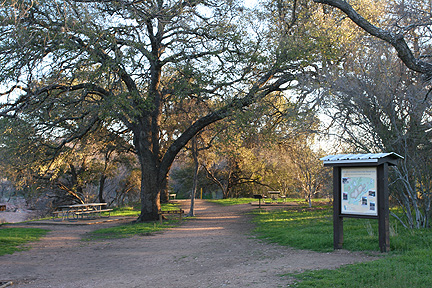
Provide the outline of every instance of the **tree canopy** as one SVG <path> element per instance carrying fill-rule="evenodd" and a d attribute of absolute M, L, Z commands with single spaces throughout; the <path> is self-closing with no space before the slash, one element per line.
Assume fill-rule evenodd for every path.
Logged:
<path fill-rule="evenodd" d="M 155 219 L 160 206 L 160 194 L 165 192 L 169 170 L 176 155 L 193 136 L 204 127 L 256 102 L 266 95 L 290 86 L 296 75 L 307 66 L 303 54 L 299 54 L 286 36 L 288 29 L 298 29 L 302 25 L 293 25 L 277 30 L 261 23 L 235 1 L 60 1 L 26 1 L 8 0 L 0 8 L 0 35 L 0 80 L 5 101 L 2 105 L 0 114 L 7 119 L 19 119 L 35 130 L 33 136 L 40 145 L 54 151 L 59 151 L 71 143 L 78 141 L 100 124 L 131 142 L 138 157 L 141 168 L 141 197 L 142 209 L 140 220 Z M 175 131 L 163 128 L 179 103 L 190 99 L 198 99 L 197 103 L 203 107 L 195 116 L 193 123 Z"/>

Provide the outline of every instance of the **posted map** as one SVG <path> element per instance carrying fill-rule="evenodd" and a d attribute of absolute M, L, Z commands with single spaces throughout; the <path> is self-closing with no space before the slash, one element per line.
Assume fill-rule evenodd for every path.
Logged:
<path fill-rule="evenodd" d="M 376 180 L 377 171 L 376 167 L 369 167 L 365 168 L 342 168 L 341 199 L 341 213 L 345 214 L 368 215 L 377 216 L 377 207 Z"/>

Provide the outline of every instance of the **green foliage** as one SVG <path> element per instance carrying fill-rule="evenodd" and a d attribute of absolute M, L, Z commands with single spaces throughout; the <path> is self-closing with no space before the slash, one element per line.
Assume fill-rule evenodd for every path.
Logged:
<path fill-rule="evenodd" d="M 179 199 L 183 198 L 188 199 L 190 198 L 190 194 L 192 190 L 193 184 L 193 177 L 194 173 L 192 165 L 187 159 L 182 159 L 179 167 L 172 168 L 170 175 L 170 185 L 177 195 L 176 197 Z M 205 175 L 205 172 L 202 168 L 198 173 L 198 189 L 203 188 L 204 192 L 208 191 L 217 190 L 217 186 Z"/>
<path fill-rule="evenodd" d="M 7 1 L 0 7 L 0 32 L 5 40 L 0 43 L 0 72 L 0 81 L 8 91 L 0 91 L 7 101 L 0 111 L 3 115 L 16 115 L 33 129 L 38 139 L 49 141 L 52 146 L 68 150 L 84 147 L 81 140 L 102 126 L 129 143 L 137 145 L 126 151 L 136 151 L 142 167 L 152 167 L 143 171 L 143 193 L 155 194 L 165 190 L 165 181 L 155 181 L 167 176 L 172 163 L 181 149 L 204 128 L 226 117 L 245 111 L 248 119 L 252 115 L 259 116 L 249 121 L 243 121 L 260 132 L 275 128 L 287 138 L 286 123 L 308 123 L 313 117 L 295 117 L 313 110 L 307 107 L 298 112 L 303 103 L 291 100 L 295 98 L 305 100 L 304 95 L 283 95 L 282 90 L 296 87 L 301 75 L 306 77 L 320 65 L 319 50 L 332 44 L 317 38 L 317 34 L 325 38 L 329 33 L 323 33 L 313 24 L 306 25 L 311 19 L 308 5 L 296 5 L 297 1 L 274 1 L 253 11 L 242 7 L 243 1 L 186 1 L 180 4 L 175 1 L 139 1 L 132 6 L 117 5 L 115 1 L 64 2 L 41 1 Z M 227 163 L 217 178 L 225 197 L 243 194 L 237 186 L 263 183 L 270 170 L 253 152 L 253 132 L 241 139 L 241 149 L 231 146 L 232 156 L 221 150 L 219 161 L 213 164 Z M 49 166 L 49 173 L 67 174 L 61 180 L 71 180 L 61 188 L 82 201 L 87 197 L 86 186 L 101 183 L 116 171 L 114 165 L 92 163 L 84 157 L 87 151 L 81 151 L 80 159 L 63 159 L 64 163 Z M 155 217 L 155 211 L 144 211 L 145 207 L 158 207 L 158 201 L 153 203 L 143 203 L 143 217 Z M 57 150 L 51 153 L 49 161 L 64 155 Z M 275 98 L 266 100 L 264 110 L 260 100 L 269 95 Z M 189 109 L 185 103 L 194 103 L 197 109 Z M 158 198 L 142 196 L 142 201 Z M 149 150 L 154 154 L 150 157 L 144 157 Z M 315 34 L 306 30 L 313 26 Z M 75 171 L 68 172 L 73 163 Z M 45 152 L 39 156 L 45 159 Z M 283 2 L 286 7 L 278 7 Z"/>
<path fill-rule="evenodd" d="M 205 192 L 210 189 L 222 191 L 224 198 L 248 197 L 266 190 L 281 190 L 286 195 L 294 196 L 304 189 L 296 172 L 307 170 L 309 179 L 308 187 L 313 187 L 311 194 L 322 192 L 320 181 L 313 181 L 317 179 L 325 179 L 319 154 L 307 148 L 313 140 L 313 135 L 309 132 L 316 127 L 318 122 L 314 109 L 308 109 L 308 105 L 300 100 L 296 100 L 281 93 L 276 93 L 267 96 L 256 104 L 228 119 L 210 127 L 205 138 L 200 134 L 201 147 L 209 146 L 211 149 L 200 148 L 199 155 L 199 162 L 204 169 L 200 168 L 198 187 L 203 187 Z M 188 160 L 184 160 L 172 170 L 171 176 L 174 181 L 172 185 L 177 193 L 184 195 L 191 190 L 193 173 L 190 165 L 186 164 Z M 303 169 L 292 167 L 297 163 L 307 167 Z M 303 151 L 297 152 L 300 148 L 299 142 L 303 143 Z M 301 159 L 299 155 L 308 155 Z M 216 134 L 210 138 L 208 134 Z M 214 182 L 213 186 L 209 179 Z"/>
<path fill-rule="evenodd" d="M 48 230 L 35 228 L 0 228 L 0 256 L 7 254 L 12 254 L 17 251 L 21 251 L 29 249 L 29 247 L 24 245 L 29 242 L 36 241 L 40 239 L 41 237 L 45 236 Z"/>

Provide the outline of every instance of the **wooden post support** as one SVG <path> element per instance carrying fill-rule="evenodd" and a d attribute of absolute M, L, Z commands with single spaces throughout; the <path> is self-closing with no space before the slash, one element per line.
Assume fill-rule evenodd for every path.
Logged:
<path fill-rule="evenodd" d="M 389 227 L 389 203 L 388 199 L 389 195 L 388 186 L 388 162 L 378 166 L 377 169 L 377 184 L 379 193 L 378 194 L 378 205 L 379 239 L 380 252 L 390 252 Z"/>
<path fill-rule="evenodd" d="M 341 167 L 337 166 L 333 167 L 333 215 L 334 237 L 334 249 L 342 249 L 343 243 L 343 217 L 341 217 L 341 204 L 340 200 L 341 188 Z"/>

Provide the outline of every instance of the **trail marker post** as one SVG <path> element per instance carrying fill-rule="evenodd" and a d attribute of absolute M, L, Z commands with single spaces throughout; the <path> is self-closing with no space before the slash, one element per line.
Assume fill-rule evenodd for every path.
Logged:
<path fill-rule="evenodd" d="M 404 158 L 393 152 L 389 153 L 365 154 L 345 154 L 331 155 L 321 158 L 325 166 L 333 168 L 333 215 L 334 237 L 334 249 L 342 249 L 343 243 L 343 217 L 357 218 L 377 219 L 379 224 L 379 246 L 381 252 L 388 252 L 390 247 L 389 240 L 389 203 L 388 180 L 388 167 L 397 165 L 397 160 Z"/>

